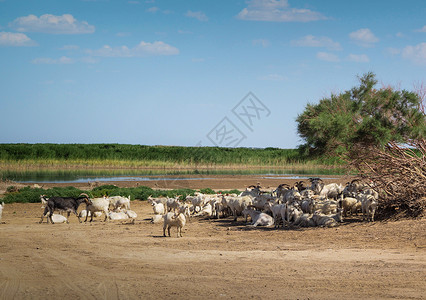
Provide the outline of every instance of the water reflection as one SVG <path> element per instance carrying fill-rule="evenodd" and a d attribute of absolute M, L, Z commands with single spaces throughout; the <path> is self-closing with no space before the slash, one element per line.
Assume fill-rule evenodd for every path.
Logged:
<path fill-rule="evenodd" d="M 122 169 L 108 170 L 93 169 L 77 170 L 28 170 L 20 171 L 0 170 L 0 179 L 5 180 L 11 180 L 16 182 L 29 183 L 37 182 L 56 183 L 61 183 L 70 182 L 68 183 L 99 181 L 99 182 L 114 181 L 143 181 L 158 180 L 160 176 L 162 180 L 184 180 L 193 179 L 191 180 L 202 179 L 207 180 L 212 178 L 200 177 L 204 175 L 261 175 L 276 178 L 277 175 L 288 175 L 286 176 L 277 178 L 300 179 L 306 179 L 311 175 L 340 175 L 344 174 L 344 169 L 324 169 L 318 168 L 302 169 L 273 169 L 265 168 L 263 169 L 187 169 L 183 170 L 175 169 L 149 170 Z M 193 175 L 201 175 L 195 179 Z M 192 175 L 190 178 L 181 176 Z"/>

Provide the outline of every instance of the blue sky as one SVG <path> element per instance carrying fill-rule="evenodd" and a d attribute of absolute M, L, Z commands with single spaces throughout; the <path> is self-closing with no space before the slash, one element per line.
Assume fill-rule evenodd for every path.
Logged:
<path fill-rule="evenodd" d="M 420 83 L 426 83 L 426 2 L 422 0 L 399 1 L 267 0 L 238 1 L 224 0 L 211 1 L 143 0 L 132 1 L 94 0 L 0 0 L 0 143 L 120 143 L 153 145 L 273 147 L 294 148 L 302 142 L 297 134 L 295 118 L 304 110 L 307 103 L 317 103 L 321 98 L 349 89 L 358 84 L 357 77 L 372 70 L 381 84 L 412 90 Z"/>

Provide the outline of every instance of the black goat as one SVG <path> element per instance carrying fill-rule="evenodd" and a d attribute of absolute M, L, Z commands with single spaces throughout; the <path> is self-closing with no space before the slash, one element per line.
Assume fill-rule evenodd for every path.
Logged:
<path fill-rule="evenodd" d="M 45 196 L 41 196 L 47 203 L 43 214 L 40 223 L 44 222 L 43 221 L 43 217 L 47 215 L 47 220 L 54 224 L 52 217 L 54 211 L 56 210 L 67 211 L 67 220 L 72 212 L 78 217 L 80 223 L 82 222 L 77 212 L 78 207 L 83 203 L 86 203 L 86 205 L 91 204 L 88 195 L 82 194 L 78 197 L 61 197 L 57 196 L 51 197 L 47 199 Z M 68 224 L 68 219 L 67 222 Z"/>

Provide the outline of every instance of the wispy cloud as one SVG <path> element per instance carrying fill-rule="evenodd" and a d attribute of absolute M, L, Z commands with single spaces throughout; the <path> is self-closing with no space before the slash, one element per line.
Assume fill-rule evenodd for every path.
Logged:
<path fill-rule="evenodd" d="M 152 43 L 142 41 L 139 44 L 132 48 L 125 46 L 116 47 L 112 47 L 108 45 L 103 46 L 101 49 L 95 50 L 87 50 L 86 52 L 91 55 L 95 56 L 106 57 L 137 57 L 165 55 L 175 55 L 179 54 L 179 50 L 176 48 L 168 44 L 161 41 L 156 41 Z"/>
<path fill-rule="evenodd" d="M 179 29 L 177 32 L 180 34 L 192 34 L 193 32 L 187 30 L 183 30 Z"/>
<path fill-rule="evenodd" d="M 426 32 L 426 26 L 425 24 L 422 28 L 415 30 L 417 32 Z"/>
<path fill-rule="evenodd" d="M 350 39 L 355 43 L 360 46 L 363 47 L 370 47 L 375 46 L 373 45 L 379 41 L 379 40 L 371 31 L 371 30 L 367 28 L 363 28 L 349 34 Z"/>
<path fill-rule="evenodd" d="M 318 52 L 316 56 L 319 59 L 323 61 L 334 62 L 339 62 L 340 60 L 338 56 L 332 53 L 322 52 Z"/>
<path fill-rule="evenodd" d="M 370 61 L 368 56 L 364 54 L 356 55 L 358 54 L 349 54 L 348 56 L 348 60 L 354 62 L 365 63 Z"/>
<path fill-rule="evenodd" d="M 402 57 L 405 59 L 411 60 L 413 63 L 421 65 L 426 65 L 426 43 L 420 43 L 419 45 L 413 46 L 409 45 L 404 48 L 401 53 Z"/>
<path fill-rule="evenodd" d="M 57 16 L 49 14 L 45 14 L 39 17 L 34 15 L 30 15 L 23 17 L 19 17 L 9 24 L 10 27 L 20 32 L 38 32 L 54 34 L 86 34 L 95 32 L 95 27 L 89 24 L 85 21 L 79 21 L 74 18 L 71 14 L 65 14 L 61 16 Z"/>
<path fill-rule="evenodd" d="M 146 10 L 148 12 L 155 13 L 160 9 L 157 7 L 151 7 Z"/>
<path fill-rule="evenodd" d="M 185 16 L 192 18 L 194 18 L 200 21 L 208 21 L 208 18 L 203 12 L 199 11 L 194 11 L 188 10 Z"/>
<path fill-rule="evenodd" d="M 307 9 L 290 8 L 287 0 L 252 0 L 248 2 L 248 6 L 241 11 L 237 16 L 237 18 L 242 20 L 259 21 L 284 22 L 307 22 L 327 19 L 323 14 Z"/>
<path fill-rule="evenodd" d="M 259 45 L 265 48 L 269 46 L 270 44 L 269 40 L 265 39 L 256 39 L 252 41 L 252 44 L 256 46 Z"/>
<path fill-rule="evenodd" d="M 33 64 L 70 64 L 74 63 L 74 60 L 68 57 L 64 56 L 61 57 L 57 59 L 49 58 L 37 58 L 32 61 Z"/>
<path fill-rule="evenodd" d="M 30 46 L 35 46 L 38 44 L 32 40 L 26 35 L 22 33 L 2 32 L 0 32 L 0 46 L 11 46 L 15 47 Z"/>
<path fill-rule="evenodd" d="M 321 47 L 326 48 L 330 50 L 342 50 L 340 43 L 333 41 L 331 38 L 323 36 L 316 37 L 312 35 L 308 35 L 300 39 L 291 41 L 291 45 L 295 46 L 304 47 Z"/>

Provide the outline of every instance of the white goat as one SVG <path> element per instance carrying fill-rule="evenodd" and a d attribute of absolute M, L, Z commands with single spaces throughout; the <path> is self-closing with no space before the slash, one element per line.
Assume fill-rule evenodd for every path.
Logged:
<path fill-rule="evenodd" d="M 179 208 L 177 213 L 170 212 L 164 215 L 163 234 L 164 238 L 166 235 L 166 227 L 168 231 L 168 235 L 170 238 L 170 231 L 171 227 L 177 227 L 177 237 L 182 237 L 182 228 L 185 226 L 186 222 L 186 218 L 183 211 Z"/>
<path fill-rule="evenodd" d="M 360 202 L 355 198 L 350 197 L 346 197 L 341 200 L 341 205 L 343 210 L 343 214 L 345 218 L 346 217 L 348 212 L 349 212 L 352 214 L 354 212 L 354 208 L 356 210 L 355 206 Z"/>
<path fill-rule="evenodd" d="M 123 210 L 123 212 L 127 214 L 129 218 L 133 219 L 133 220 L 137 218 L 137 213 L 132 210 Z"/>
<path fill-rule="evenodd" d="M 154 215 L 153 217 L 152 215 L 151 222 L 152 223 L 154 224 L 159 223 L 164 221 L 164 215 Z"/>
<path fill-rule="evenodd" d="M 152 203 L 151 201 L 151 206 L 152 204 L 154 214 L 157 215 L 161 214 L 161 215 L 165 213 L 165 209 L 164 204 L 160 202 L 158 203 L 153 201 Z"/>
<path fill-rule="evenodd" d="M 330 183 L 332 184 L 324 185 L 319 195 L 322 197 L 328 198 L 332 198 L 337 199 L 338 195 L 342 193 L 344 189 L 344 188 L 340 183 L 340 185 L 336 183 Z"/>
<path fill-rule="evenodd" d="M 110 202 L 109 202 L 108 198 L 104 197 L 102 198 L 97 198 L 91 199 L 91 204 L 87 204 L 86 207 L 86 211 L 91 213 L 91 217 L 90 222 L 92 222 L 94 213 L 99 211 L 104 213 L 105 217 L 104 222 L 109 218 L 109 213 L 108 215 L 109 210 L 109 206 Z M 88 215 L 88 212 L 85 219 L 85 223 L 89 214 Z"/>
<path fill-rule="evenodd" d="M 242 214 L 242 211 L 250 205 L 252 205 L 253 198 L 250 196 L 232 197 L 228 196 L 227 199 L 227 204 L 228 206 L 231 210 L 234 217 L 234 221 L 237 221 L 237 216 Z M 246 217 L 246 223 L 247 221 L 247 215 Z"/>
<path fill-rule="evenodd" d="M 361 198 L 361 203 L 363 216 L 363 220 L 370 221 L 374 222 L 374 216 L 378 205 L 377 201 L 374 197 L 373 195 L 362 195 Z"/>
<path fill-rule="evenodd" d="M 121 211 L 119 212 L 112 212 L 112 211 L 108 213 L 108 216 L 110 220 L 122 220 L 129 219 L 129 217 L 126 213 Z"/>
<path fill-rule="evenodd" d="M 273 204 L 269 202 L 268 201 L 267 206 L 272 213 L 272 214 L 274 221 L 275 227 L 277 228 L 279 227 L 280 219 L 282 218 L 281 214 L 281 210 L 284 209 L 285 209 L 286 204 Z M 284 218 L 283 221 L 284 223 Z"/>
<path fill-rule="evenodd" d="M 195 213 L 197 212 L 197 208 L 199 208 L 199 212 L 200 211 L 207 201 L 206 197 L 202 194 L 198 192 L 196 192 L 194 196 L 188 195 L 186 196 L 186 200 L 191 202 L 193 207 L 194 207 L 193 213 Z"/>
<path fill-rule="evenodd" d="M 64 216 L 60 214 L 52 214 L 51 218 L 52 224 L 59 223 L 69 223 L 67 218 Z M 50 220 L 50 219 L 48 216 L 47 221 L 48 224 Z M 42 217 L 44 217 L 50 213 L 48 212 Z"/>
<path fill-rule="evenodd" d="M 329 215 L 325 215 L 318 212 L 315 212 L 312 217 L 312 220 L 315 222 L 316 226 L 320 226 L 333 227 L 338 225 L 338 223 L 343 222 L 342 215 L 342 210 L 339 208 L 337 213 L 335 214 Z"/>
<path fill-rule="evenodd" d="M 242 212 L 242 213 L 246 218 L 249 214 L 252 220 L 251 226 L 255 227 L 259 225 L 264 226 L 270 226 L 274 225 L 274 220 L 270 215 L 254 210 L 245 208 Z"/>
<path fill-rule="evenodd" d="M 89 211 L 88 213 L 86 209 L 84 209 L 79 213 L 79 217 L 82 218 L 86 218 L 86 216 L 91 216 L 91 212 Z M 94 217 L 100 217 L 102 214 L 103 213 L 99 211 L 95 211 L 97 212 L 94 212 Z"/>
<path fill-rule="evenodd" d="M 166 202 L 167 210 L 169 213 L 173 208 L 173 211 L 177 211 L 176 210 L 181 204 L 179 200 L 179 196 L 175 197 L 177 198 L 167 198 L 167 204 Z"/>
<path fill-rule="evenodd" d="M 51 219 L 52 217 L 52 221 L 56 224 L 57 223 L 68 223 L 68 219 L 64 216 L 59 214 L 52 214 Z M 49 221 L 49 218 L 46 219 Z"/>
<path fill-rule="evenodd" d="M 167 199 L 169 198 L 162 197 L 156 198 L 152 198 L 151 194 L 149 197 L 148 195 L 148 199 L 147 197 L 148 202 L 152 204 L 153 202 L 158 203 L 162 203 L 166 208 L 167 203 Z"/>
<path fill-rule="evenodd" d="M 129 197 L 117 196 L 113 196 L 108 198 L 112 207 L 113 210 L 116 211 L 121 208 L 128 209 L 126 210 L 130 209 L 130 194 Z"/>
<path fill-rule="evenodd" d="M 211 217 L 213 213 L 212 205 L 210 203 L 206 203 L 202 208 L 200 212 L 195 215 L 196 216 L 206 216 Z"/>

